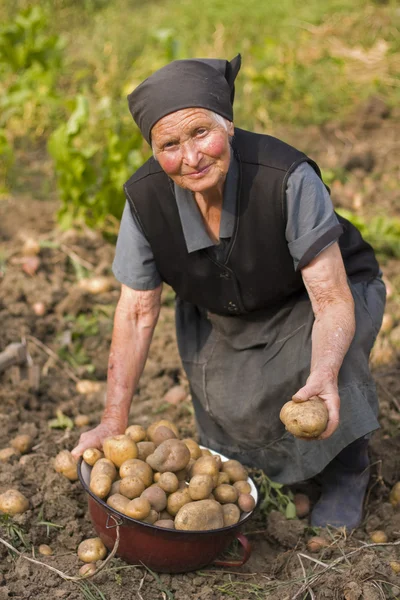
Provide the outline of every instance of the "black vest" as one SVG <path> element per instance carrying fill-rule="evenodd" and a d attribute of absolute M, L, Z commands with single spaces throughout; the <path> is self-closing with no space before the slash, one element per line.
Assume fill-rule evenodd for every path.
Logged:
<path fill-rule="evenodd" d="M 162 279 L 172 287 L 180 298 L 218 314 L 227 315 L 238 315 L 280 304 L 291 295 L 305 291 L 300 271 L 295 272 L 285 236 L 286 222 L 286 186 L 289 175 L 301 163 L 307 161 L 321 177 L 319 167 L 304 154 L 276 138 L 236 129 L 233 146 L 240 165 L 236 222 L 225 263 L 218 263 L 206 249 L 188 254 L 171 181 L 154 159 L 150 158 L 128 181 L 124 187 L 129 204 L 152 248 L 156 265 Z M 339 241 L 347 273 L 354 280 L 370 279 L 376 275 L 379 269 L 371 247 L 363 241 L 357 229 L 344 219 L 338 217 L 345 230 Z"/>

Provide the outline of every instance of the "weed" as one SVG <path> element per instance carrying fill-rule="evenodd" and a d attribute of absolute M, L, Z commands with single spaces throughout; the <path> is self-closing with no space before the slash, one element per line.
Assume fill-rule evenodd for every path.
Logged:
<path fill-rule="evenodd" d="M 0 527 L 3 527 L 5 529 L 7 536 L 10 540 L 12 545 L 18 548 L 22 545 L 25 549 L 29 549 L 29 545 L 25 538 L 25 533 L 23 529 L 13 520 L 11 516 L 3 513 L 0 517 Z"/>
<path fill-rule="evenodd" d="M 54 429 L 72 430 L 74 426 L 73 420 L 67 416 L 59 409 L 57 409 L 56 414 L 56 418 L 48 421 L 49 428 Z"/>

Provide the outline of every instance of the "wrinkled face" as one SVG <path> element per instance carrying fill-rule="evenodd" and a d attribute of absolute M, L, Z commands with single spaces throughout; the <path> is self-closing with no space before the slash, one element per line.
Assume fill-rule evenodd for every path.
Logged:
<path fill-rule="evenodd" d="M 229 139 L 233 135 L 234 129 L 232 122 L 226 121 L 227 128 L 216 120 L 214 115 L 209 110 L 198 108 L 189 108 L 177 111 L 164 117 L 157 122 L 152 129 L 151 134 L 154 156 L 168 176 L 178 185 L 193 192 L 205 192 L 214 188 L 221 189 L 229 168 L 230 160 L 230 150 Z"/>

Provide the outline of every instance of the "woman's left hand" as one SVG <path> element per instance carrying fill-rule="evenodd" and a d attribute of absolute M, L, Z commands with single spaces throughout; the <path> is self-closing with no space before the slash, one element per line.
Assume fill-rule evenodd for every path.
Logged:
<path fill-rule="evenodd" d="M 339 425 L 339 420 L 340 398 L 338 392 L 337 380 L 333 380 L 324 373 L 319 373 L 315 371 L 308 377 L 306 385 L 301 388 L 291 399 L 296 402 L 303 402 L 308 400 L 313 397 L 317 396 L 325 402 L 329 415 L 327 427 L 323 433 L 316 439 L 321 440 L 328 438 L 332 435 Z"/>

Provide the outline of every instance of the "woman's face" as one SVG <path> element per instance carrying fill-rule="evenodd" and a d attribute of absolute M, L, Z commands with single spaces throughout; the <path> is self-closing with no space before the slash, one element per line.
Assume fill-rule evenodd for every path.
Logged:
<path fill-rule="evenodd" d="M 214 115 L 209 110 L 198 108 L 189 108 L 177 111 L 162 118 L 152 127 L 151 136 L 154 155 L 162 168 L 166 173 L 176 184 L 193 192 L 205 192 L 209 190 L 222 188 L 229 168 L 230 160 L 230 148 L 229 139 L 233 134 L 234 129 L 232 123 L 226 121 L 227 129 L 215 119 Z"/>

